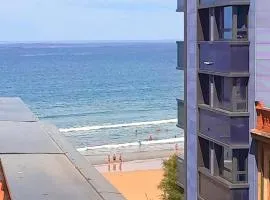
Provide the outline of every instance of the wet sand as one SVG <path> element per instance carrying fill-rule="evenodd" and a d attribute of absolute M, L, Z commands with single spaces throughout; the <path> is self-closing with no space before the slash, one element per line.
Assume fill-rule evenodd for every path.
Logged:
<path fill-rule="evenodd" d="M 123 161 L 125 162 L 130 161 L 143 160 L 152 159 L 169 157 L 171 155 L 177 152 L 173 149 L 168 149 L 170 150 L 152 150 L 136 152 L 123 152 L 121 153 Z M 108 154 L 102 154 L 86 155 L 82 153 L 82 155 L 84 155 L 91 164 L 96 165 L 106 164 L 107 162 L 107 158 Z M 179 150 L 178 151 L 179 153 L 183 153 L 183 147 L 180 146 Z M 120 154 L 116 154 L 118 160 L 119 155 Z M 111 160 L 112 158 L 112 153 L 111 155 Z"/>

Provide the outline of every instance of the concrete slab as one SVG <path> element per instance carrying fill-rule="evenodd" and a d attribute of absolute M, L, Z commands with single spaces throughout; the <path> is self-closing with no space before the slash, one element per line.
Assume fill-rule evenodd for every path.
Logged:
<path fill-rule="evenodd" d="M 0 121 L 0 154 L 7 153 L 60 153 L 64 153 L 45 131 L 41 126 L 41 122 L 20 122 Z"/>
<path fill-rule="evenodd" d="M 14 155 L 1 155 L 2 164 L 10 194 L 13 200 L 52 200 L 72 200 L 76 199 L 85 200 L 101 200 L 103 199 L 93 188 L 76 168 L 70 162 L 65 155 L 47 154 L 24 154 L 18 155 L 12 154 Z"/>
<path fill-rule="evenodd" d="M 31 111 L 23 102 L 20 98 L 16 97 L 1 97 L 0 100 L 0 121 L 19 121 L 23 122 L 29 121 L 27 122 L 37 121 L 38 119 Z"/>
<path fill-rule="evenodd" d="M 92 166 L 90 162 L 77 151 L 72 146 L 64 137 L 58 130 L 55 126 L 47 124 L 41 124 L 43 125 L 43 129 L 47 132 L 65 153 L 65 154 L 72 163 L 88 181 L 99 193 L 103 198 L 105 200 L 123 200 L 125 199 L 117 189 L 113 186 L 104 178 L 102 174 L 100 174 L 94 166 Z"/>

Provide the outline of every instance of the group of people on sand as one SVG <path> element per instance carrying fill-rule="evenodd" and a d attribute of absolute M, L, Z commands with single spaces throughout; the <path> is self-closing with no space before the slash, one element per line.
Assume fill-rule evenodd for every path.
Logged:
<path fill-rule="evenodd" d="M 112 159 L 111 161 L 111 155 L 109 154 L 107 158 L 108 164 L 108 171 L 111 171 L 111 163 L 113 166 L 113 171 L 116 171 L 116 164 L 119 164 L 119 171 L 122 171 L 122 163 L 123 161 L 122 156 L 120 153 L 117 160 L 117 158 L 116 154 L 113 154 Z"/>
<path fill-rule="evenodd" d="M 115 155 L 114 153 L 112 159 L 113 163 L 116 163 L 117 161 L 116 153 Z M 122 156 L 120 153 L 119 155 L 118 159 L 119 157 L 118 161 L 121 162 L 122 162 Z M 108 163 L 111 163 L 111 156 L 109 153 L 108 158 Z"/>

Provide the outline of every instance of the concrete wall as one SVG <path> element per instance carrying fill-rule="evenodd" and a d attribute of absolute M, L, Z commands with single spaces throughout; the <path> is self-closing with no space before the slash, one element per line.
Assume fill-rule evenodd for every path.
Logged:
<path fill-rule="evenodd" d="M 250 129 L 253 129 L 255 126 L 255 119 L 256 115 L 254 103 L 255 103 L 256 91 L 256 71 L 255 67 L 256 63 L 256 55 L 255 51 L 256 49 L 256 45 L 255 24 L 256 24 L 255 19 L 255 1 L 258 2 L 258 0 L 251 0 L 250 2 L 249 19 L 249 39 L 250 43 L 249 54 L 249 74 L 250 72 L 248 91 L 248 98 L 249 102 L 248 105 L 248 110 L 250 114 L 249 125 Z M 257 168 L 255 158 L 255 145 L 250 136 L 250 153 L 248 159 L 248 178 L 250 187 L 249 192 L 249 199 L 256 200 L 257 200 Z M 269 0 L 264 0 L 267 1 Z"/>
<path fill-rule="evenodd" d="M 197 0 L 187 0 L 187 61 L 187 78 L 186 76 L 187 85 L 186 83 L 187 95 L 187 122 L 187 139 L 186 143 L 187 151 L 187 180 L 186 185 L 187 183 L 186 192 L 187 198 L 185 199 L 192 200 L 197 200 L 197 139 Z"/>
<path fill-rule="evenodd" d="M 256 0 L 255 5 L 253 9 L 256 11 L 255 20 L 255 41 L 256 47 L 255 51 L 256 61 L 256 100 L 263 101 L 266 105 L 270 106 L 270 94 L 269 96 L 270 88 L 270 22 L 269 24 L 270 16 L 270 0 Z"/>

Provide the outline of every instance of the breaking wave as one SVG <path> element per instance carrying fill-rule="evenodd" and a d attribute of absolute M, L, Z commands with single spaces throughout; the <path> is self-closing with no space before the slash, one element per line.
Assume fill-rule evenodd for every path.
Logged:
<path fill-rule="evenodd" d="M 90 147 L 78 148 L 77 151 L 82 152 L 89 150 L 106 149 L 115 149 L 136 146 L 140 146 L 140 143 L 138 142 L 132 142 L 130 143 L 116 144 L 112 144 L 97 146 Z M 141 141 L 141 145 L 143 146 L 159 144 L 169 144 L 182 142 L 184 141 L 184 137 L 179 137 L 181 138 L 172 138 L 159 140 L 145 141 Z"/>
<path fill-rule="evenodd" d="M 94 130 L 105 129 L 109 129 L 125 127 L 141 126 L 150 125 L 166 124 L 169 123 L 176 123 L 177 121 L 177 119 L 171 119 L 167 120 L 151 121 L 142 122 L 126 123 L 122 124 L 104 125 L 90 126 L 78 127 L 64 128 L 60 128 L 59 131 L 62 132 L 66 133 L 69 132 L 86 131 Z"/>

